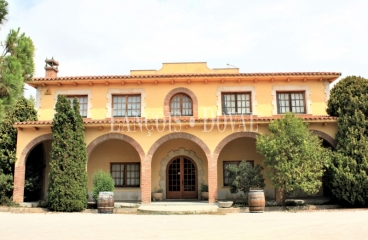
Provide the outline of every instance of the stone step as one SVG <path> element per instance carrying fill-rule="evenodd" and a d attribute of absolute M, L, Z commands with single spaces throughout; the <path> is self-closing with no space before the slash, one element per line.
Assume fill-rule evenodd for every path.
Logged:
<path fill-rule="evenodd" d="M 185 214 L 212 213 L 216 213 L 218 212 L 218 208 L 217 204 L 212 204 L 202 205 L 196 204 L 198 205 L 189 205 L 191 204 L 181 205 L 176 204 L 174 205 L 164 205 L 149 204 L 145 205 L 141 205 L 138 209 L 139 212 L 149 213 L 178 214 Z"/>

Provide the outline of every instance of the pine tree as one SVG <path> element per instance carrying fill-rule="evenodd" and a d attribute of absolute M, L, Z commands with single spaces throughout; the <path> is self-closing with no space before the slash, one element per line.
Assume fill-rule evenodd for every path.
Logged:
<path fill-rule="evenodd" d="M 302 119 L 297 117 L 291 113 L 287 113 L 282 119 L 272 121 L 269 126 L 270 135 L 261 135 L 257 137 L 256 146 L 258 152 L 264 156 L 264 163 L 267 167 L 266 174 L 270 179 L 274 187 L 282 192 L 281 196 L 283 205 L 285 202 L 284 194 L 292 194 L 299 190 L 301 190 L 308 194 L 312 194 L 317 193 L 322 184 L 321 178 L 330 160 L 330 151 L 322 147 L 319 139 L 308 130 L 307 123 L 303 123 Z"/>
<path fill-rule="evenodd" d="M 37 113 L 32 102 L 23 97 L 21 97 L 17 102 L 12 111 L 7 114 L 7 118 L 3 119 L 0 123 L 0 203 L 3 203 L 9 201 L 11 197 L 13 186 L 13 177 L 14 165 L 16 158 L 17 133 L 17 129 L 12 126 L 16 122 L 33 121 L 37 121 Z"/>
<path fill-rule="evenodd" d="M 34 46 L 32 40 L 23 33 L 21 33 L 19 28 L 16 30 L 11 30 L 8 35 L 3 45 L 4 48 L 0 57 L 0 119 L 4 118 L 6 112 L 16 103 L 17 99 L 21 97 L 23 93 L 24 83 L 32 77 L 34 70 L 34 64 L 33 60 L 34 56 Z M 8 10 L 7 11 L 8 3 L 4 0 L 0 0 L 0 25 L 4 24 Z"/>
<path fill-rule="evenodd" d="M 82 136 L 83 127 L 81 118 L 79 112 L 79 107 L 77 103 L 72 109 L 71 102 L 64 96 L 59 95 L 56 104 L 56 112 L 54 116 L 52 128 L 52 135 L 53 133 L 50 167 L 50 172 L 48 194 L 48 202 L 50 210 L 68 212 L 81 211 L 86 208 L 87 202 L 86 152 L 85 147 L 84 136 Z"/>
<path fill-rule="evenodd" d="M 336 142 L 336 150 L 332 159 L 332 163 L 327 172 L 328 185 L 333 195 L 342 204 L 350 206 L 364 206 L 368 205 L 368 139 L 367 135 L 368 133 L 367 119 L 368 115 L 368 80 L 361 77 L 349 76 L 342 80 L 332 89 L 327 111 L 330 115 L 338 117 L 337 123 L 338 127 L 338 131 L 335 138 Z"/>

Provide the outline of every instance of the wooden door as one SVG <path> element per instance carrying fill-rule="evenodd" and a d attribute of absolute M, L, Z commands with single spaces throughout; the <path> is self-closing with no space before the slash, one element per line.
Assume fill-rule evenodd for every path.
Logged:
<path fill-rule="evenodd" d="M 167 192 L 167 199 L 197 199 L 197 169 L 195 163 L 190 158 L 186 157 L 176 157 L 170 161 L 167 167 L 167 178 L 166 182 L 167 182 L 166 186 Z"/>

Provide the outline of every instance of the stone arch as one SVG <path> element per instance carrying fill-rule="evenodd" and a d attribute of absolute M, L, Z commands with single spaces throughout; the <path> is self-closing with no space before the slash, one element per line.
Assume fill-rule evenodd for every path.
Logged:
<path fill-rule="evenodd" d="M 88 143 L 87 150 L 87 156 L 89 157 L 93 150 L 101 143 L 108 140 L 116 139 L 124 141 L 130 144 L 135 148 L 139 155 L 142 163 L 145 158 L 145 154 L 142 147 L 140 145 L 137 141 L 130 137 L 124 134 L 114 133 L 109 133 L 98 137 L 89 144 Z"/>
<path fill-rule="evenodd" d="M 25 165 L 26 158 L 30 152 L 35 146 L 44 141 L 48 140 L 52 140 L 52 135 L 51 133 L 49 134 L 45 134 L 35 138 L 27 144 L 25 148 L 23 150 L 19 158 L 17 165 L 21 165 L 21 164 Z"/>
<path fill-rule="evenodd" d="M 15 165 L 14 172 L 14 180 L 13 199 L 14 201 L 19 203 L 23 202 L 24 198 L 24 194 L 25 174 L 25 168 L 26 160 L 28 155 L 35 146 L 44 141 L 48 140 L 52 140 L 52 135 L 51 133 L 49 134 L 45 134 L 37 137 L 30 141 L 22 151 L 18 160 Z"/>
<path fill-rule="evenodd" d="M 214 151 L 213 156 L 213 161 L 217 163 L 217 160 L 223 148 L 230 142 L 238 138 L 246 137 L 256 139 L 256 136 L 259 135 L 258 133 L 254 132 L 235 132 L 237 133 L 233 133 L 224 138 L 217 146 Z"/>
<path fill-rule="evenodd" d="M 164 143 L 170 140 L 177 139 L 186 139 L 192 141 L 198 145 L 204 152 L 206 156 L 208 163 L 208 168 L 209 200 L 211 202 L 215 202 L 215 191 L 217 191 L 217 179 L 216 170 L 212 161 L 212 157 L 211 152 L 207 145 L 200 139 L 196 136 L 188 133 L 180 132 L 171 133 L 164 136 L 160 138 L 154 143 L 146 154 L 146 158 L 142 165 L 142 174 L 145 178 L 144 184 L 141 185 L 142 191 L 142 203 L 150 203 L 151 199 L 151 168 L 152 158 L 157 149 Z"/>
<path fill-rule="evenodd" d="M 230 142 L 236 139 L 245 137 L 250 138 L 256 139 L 256 138 L 259 134 L 255 132 L 236 132 L 234 133 L 233 133 L 224 138 L 216 147 L 213 153 L 212 158 L 213 162 L 217 165 L 218 159 L 219 156 L 224 147 Z M 217 172 L 216 173 L 216 179 L 217 177 Z M 217 193 L 217 188 L 216 190 L 216 195 Z M 215 170 L 217 171 L 217 169 Z M 217 185 L 217 182 L 216 183 Z M 216 196 L 217 198 L 217 195 Z"/>
<path fill-rule="evenodd" d="M 177 88 L 173 89 L 166 95 L 166 96 L 164 100 L 164 115 L 165 117 L 169 117 L 170 115 L 170 101 L 175 94 L 182 93 L 187 94 L 192 100 L 193 106 L 192 104 L 193 110 L 193 117 L 198 117 L 198 101 L 196 96 L 190 89 L 182 87 Z"/>
<path fill-rule="evenodd" d="M 190 140 L 199 145 L 204 152 L 207 157 L 208 160 L 211 160 L 211 152 L 207 145 L 200 139 L 196 136 L 188 133 L 181 132 L 177 132 L 175 133 L 171 133 L 164 136 L 157 140 L 151 147 L 148 152 L 146 157 L 151 161 L 154 154 L 157 149 L 164 143 L 170 140 L 177 139 L 185 139 Z"/>
<path fill-rule="evenodd" d="M 159 173 L 160 177 L 159 186 L 164 190 L 163 199 L 166 199 L 166 178 L 167 166 L 171 159 L 172 160 L 174 157 L 179 156 L 186 156 L 192 159 L 195 163 L 197 167 L 197 172 L 198 172 L 197 176 L 198 180 L 197 183 L 198 199 L 201 199 L 200 194 L 201 184 L 202 186 L 203 180 L 204 172 L 202 164 L 202 160 L 197 156 L 195 152 L 191 151 L 189 151 L 183 148 L 179 148 L 178 150 L 174 151 L 170 151 L 166 157 L 161 160 L 160 165 L 161 165 Z"/>
<path fill-rule="evenodd" d="M 327 134 L 321 131 L 317 130 L 310 130 L 311 132 L 321 138 L 329 143 L 333 148 L 334 150 L 336 147 L 336 143 L 334 139 L 335 138 L 333 138 Z"/>

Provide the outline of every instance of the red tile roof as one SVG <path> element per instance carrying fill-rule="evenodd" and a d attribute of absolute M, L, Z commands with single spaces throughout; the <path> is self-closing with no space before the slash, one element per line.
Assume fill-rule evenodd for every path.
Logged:
<path fill-rule="evenodd" d="M 304 115 L 299 116 L 305 121 L 336 121 L 338 117 L 328 116 L 322 116 Z M 276 116 L 263 117 L 253 116 L 253 118 L 249 117 L 244 117 L 244 121 L 248 122 L 252 121 L 257 122 L 264 122 L 266 123 L 276 119 L 280 119 L 282 115 L 274 115 Z M 16 127 L 34 125 L 52 125 L 52 120 L 48 121 L 38 121 L 18 122 L 13 125 Z M 114 118 L 114 124 L 134 123 L 145 122 L 146 119 L 140 118 L 137 119 L 133 118 L 128 118 L 127 120 L 124 118 Z M 90 125 L 107 124 L 111 124 L 111 119 L 104 119 L 98 120 L 84 119 L 84 123 L 86 126 Z M 202 118 L 198 118 L 193 121 L 200 123 L 205 121 L 209 122 L 216 121 L 218 120 L 215 118 L 210 118 L 206 119 Z M 189 123 L 191 120 L 190 116 L 185 118 L 177 118 L 183 123 Z M 232 121 L 241 122 L 243 118 L 236 116 L 232 116 Z M 156 123 L 156 119 L 147 119 L 147 121 L 149 123 Z M 222 116 L 218 118 L 220 122 L 224 122 L 226 118 Z M 162 123 L 164 119 L 158 119 L 158 123 Z M 230 116 L 227 116 L 226 121 L 230 122 Z M 172 122 L 174 122 L 174 118 L 172 118 Z M 166 118 L 166 123 L 168 120 Z"/>
<path fill-rule="evenodd" d="M 59 81 L 82 80 L 98 80 L 119 79 L 142 79 L 165 78 L 185 78 L 192 77 L 190 78 L 203 77 L 270 77 L 275 76 L 273 77 L 280 76 L 314 76 L 316 77 L 321 76 L 328 76 L 337 77 L 341 76 L 341 72 L 271 72 L 269 73 L 227 73 L 205 74 L 163 74 L 141 75 L 122 75 L 100 76 L 74 76 L 68 77 L 46 78 L 35 78 L 31 79 L 35 82 L 40 81 Z"/>

